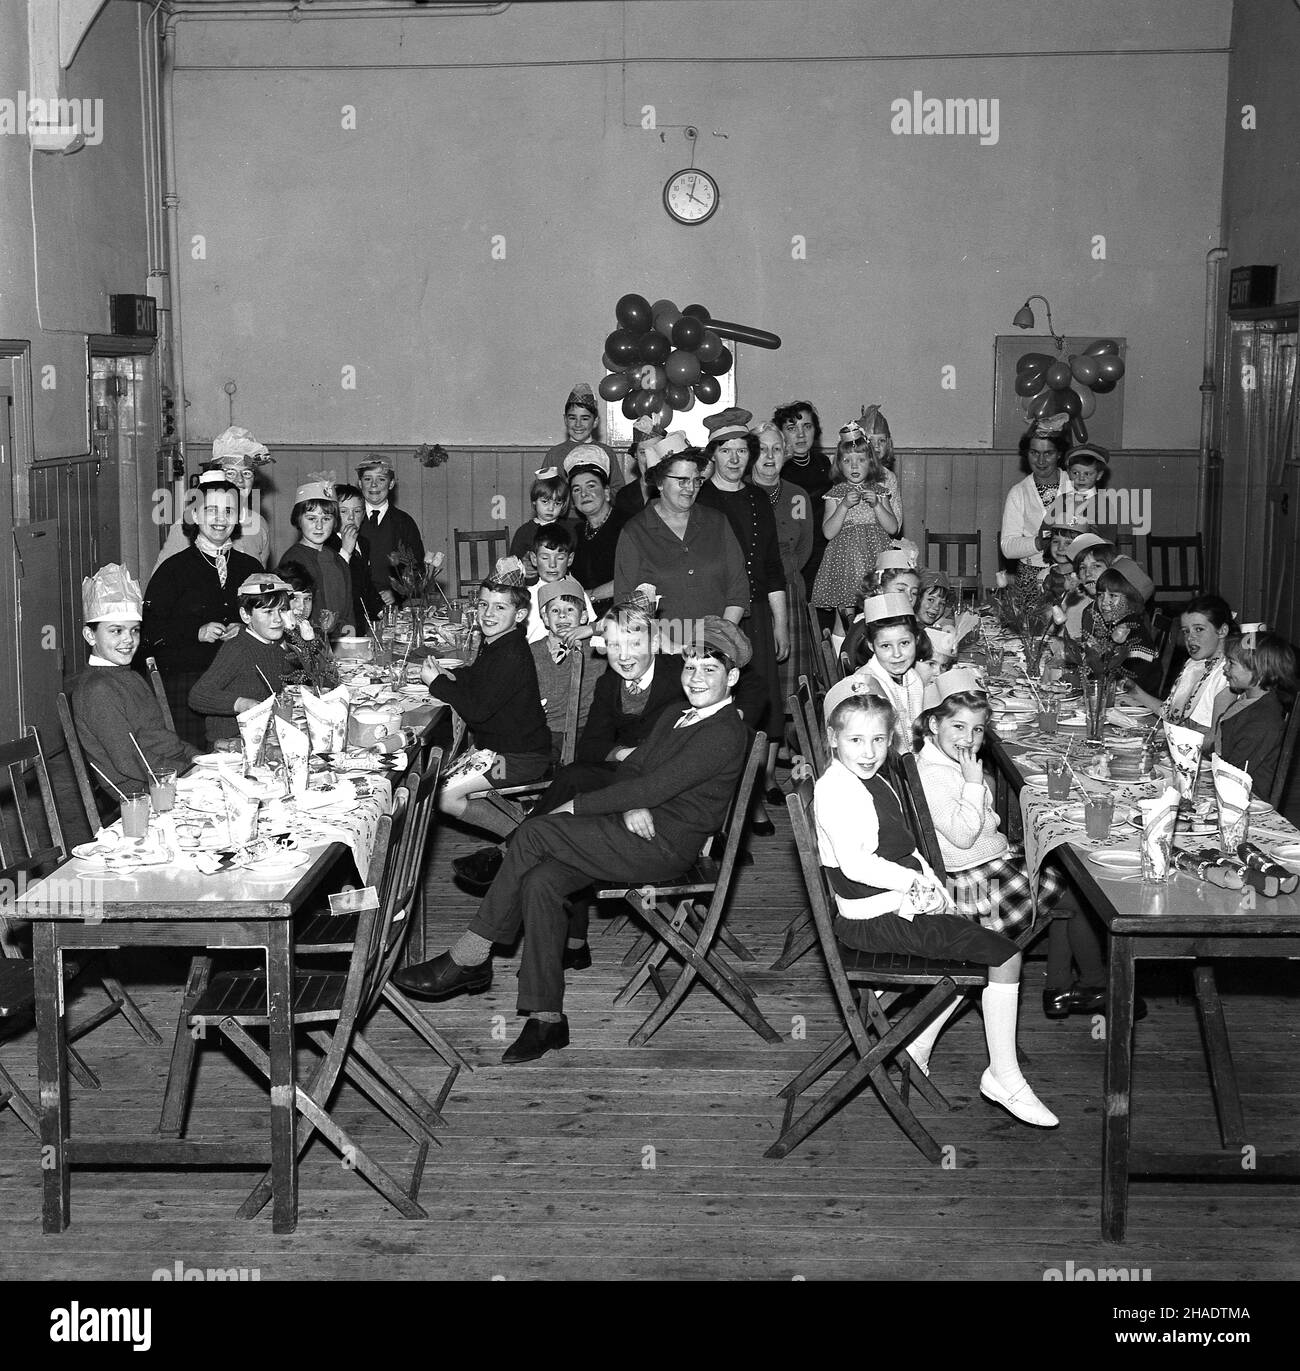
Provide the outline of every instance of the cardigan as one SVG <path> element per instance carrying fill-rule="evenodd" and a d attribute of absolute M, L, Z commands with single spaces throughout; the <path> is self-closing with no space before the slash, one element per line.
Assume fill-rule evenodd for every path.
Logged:
<path fill-rule="evenodd" d="M 551 754 L 551 738 L 542 705 L 534 659 L 523 632 L 516 627 L 490 642 L 485 642 L 474 661 L 450 674 L 441 674 L 429 686 L 430 697 L 448 703 L 469 725 L 476 747 L 504 754 L 524 755 Z"/>
<path fill-rule="evenodd" d="M 771 499 L 770 488 L 755 485 L 755 489 L 767 496 L 772 506 L 776 525 L 778 547 L 787 586 L 802 578 L 803 569 L 812 554 L 815 522 L 811 515 L 812 503 L 806 491 L 781 478 L 778 482 L 775 503 Z"/>
<path fill-rule="evenodd" d="M 1286 723 L 1286 715 L 1276 693 L 1270 689 L 1259 698 L 1249 702 L 1239 711 L 1220 719 L 1215 745 L 1218 755 L 1233 766 L 1250 770 L 1253 795 L 1267 800 L 1273 786 L 1280 757 L 1282 739 Z"/>
<path fill-rule="evenodd" d="M 652 660 L 650 682 L 644 693 L 644 704 L 640 713 L 630 713 L 625 706 L 623 694 L 624 680 L 615 670 L 608 669 L 596 679 L 590 711 L 575 750 L 575 762 L 596 764 L 605 762 L 614 749 L 638 747 L 648 736 L 661 713 L 675 706 L 679 710 L 683 703 L 680 658 L 661 654 Z"/>
<path fill-rule="evenodd" d="M 198 751 L 167 726 L 161 708 L 149 683 L 130 667 L 90 666 L 71 681 L 68 693 L 77 735 L 88 758 L 122 791 L 136 790 L 148 785 L 149 777 L 135 745 L 140 746 L 153 772 L 184 769 Z"/>
<path fill-rule="evenodd" d="M 949 873 L 970 869 L 1005 854 L 1010 844 L 999 830 L 999 820 L 994 808 L 992 792 L 985 781 L 966 782 L 960 764 L 945 754 L 931 738 L 927 738 L 917 757 L 918 770 L 945 866 Z"/>
<path fill-rule="evenodd" d="M 863 919 L 898 910 L 907 891 L 921 875 L 933 878 L 934 874 L 915 847 L 899 861 L 881 855 L 882 822 L 868 787 L 835 757 L 813 788 L 819 863 L 829 871 L 838 870 L 847 881 L 875 889 L 878 894 L 857 898 L 835 892 L 840 915 L 850 919 Z M 895 837 L 892 816 L 889 825 L 891 836 Z"/>
<path fill-rule="evenodd" d="M 168 559 L 149 581 L 144 600 L 141 636 L 144 654 L 156 656 L 162 674 L 202 673 L 212 665 L 222 644 L 200 642 L 196 634 L 204 623 L 241 624 L 237 590 L 245 579 L 262 571 L 262 565 L 246 554 L 233 549 L 227 556 L 227 582 L 222 588 L 216 568 L 193 543 L 183 551 Z"/>
<path fill-rule="evenodd" d="M 206 730 L 209 740 L 240 737 L 240 732 L 235 715 L 238 698 L 265 699 L 267 694 L 267 685 L 259 671 L 268 679 L 273 694 L 278 694 L 282 684 L 281 672 L 287 662 L 280 641 L 264 642 L 246 628 L 238 636 L 223 643 L 212 665 L 189 691 L 188 704 L 195 713 L 207 715 Z"/>
<path fill-rule="evenodd" d="M 660 597 L 658 618 L 681 623 L 708 615 L 721 615 L 729 605 L 748 609 L 750 598 L 744 554 L 722 511 L 694 504 L 691 510 L 684 538 L 679 538 L 658 514 L 658 502 L 654 502 L 624 526 L 617 548 L 613 598 L 617 604 L 628 597 L 639 583 L 653 583 Z"/>
<path fill-rule="evenodd" d="M 1042 502 L 1033 475 L 1028 475 L 1011 487 L 1005 500 L 1000 533 L 1000 547 L 1003 556 L 1011 561 L 1021 561 L 1041 570 L 1047 569 L 1046 554 L 1036 547 L 1036 537 L 1049 512 Z M 1072 496 L 1073 488 L 1066 474 L 1060 476 L 1059 494 Z"/>
<path fill-rule="evenodd" d="M 334 614 L 329 632 L 337 637 L 343 626 L 352 622 L 354 610 L 354 597 L 349 563 L 342 558 L 340 549 L 326 545 L 319 550 L 299 541 L 286 550 L 280 559 L 279 566 L 299 565 L 310 578 L 314 588 L 314 616 L 322 612 Z M 363 632 L 365 625 L 352 623 L 354 631 Z"/>
<path fill-rule="evenodd" d="M 727 518 L 745 557 L 750 602 L 761 602 L 768 594 L 785 591 L 785 574 L 781 559 L 775 517 L 767 495 L 746 482 L 736 491 L 723 490 L 710 480 L 701 490 L 697 503 L 721 510 Z"/>
<path fill-rule="evenodd" d="M 904 753 L 912 751 L 912 725 L 923 710 L 924 684 L 914 665 L 905 672 L 901 682 L 896 682 L 873 654 L 862 669 L 855 674 L 866 677 L 874 688 L 872 693 L 880 695 L 893 706 L 896 718 L 894 744 L 897 751 Z"/>
<path fill-rule="evenodd" d="M 672 708 L 661 713 L 644 742 L 617 767 L 609 786 L 574 797 L 574 815 L 585 817 L 622 814 L 642 807 L 651 811 L 657 838 L 682 855 L 684 863 L 693 861 L 708 838 L 721 829 L 745 760 L 750 734 L 732 703 L 695 723 L 681 728 L 674 726 L 685 710 Z"/>
<path fill-rule="evenodd" d="M 578 519 L 575 534 L 575 551 L 571 570 L 575 578 L 589 591 L 614 580 L 617 551 L 622 531 L 629 517 L 614 506 L 594 534 L 588 537 L 586 520 Z"/>
<path fill-rule="evenodd" d="M 537 676 L 540 699 L 551 734 L 563 738 L 567 717 L 572 666 L 571 656 L 567 655 L 557 664 L 551 656 L 552 636 L 547 634 L 540 640 L 529 643 Z M 596 659 L 590 657 L 584 662 L 576 729 L 580 731 L 588 716 L 597 678 Z M 583 652 L 585 644 L 580 644 L 572 651 Z"/>

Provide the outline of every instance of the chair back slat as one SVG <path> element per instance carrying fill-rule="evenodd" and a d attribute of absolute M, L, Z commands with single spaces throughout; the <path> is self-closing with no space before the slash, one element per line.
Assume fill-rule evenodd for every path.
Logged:
<path fill-rule="evenodd" d="M 826 675 L 826 659 L 822 648 L 823 632 L 816 607 L 807 603 L 804 608 L 810 627 L 810 641 L 813 646 L 812 661 L 816 686 L 824 691 L 831 683 Z"/>
<path fill-rule="evenodd" d="M 1284 728 L 1279 756 L 1273 782 L 1268 800 L 1272 806 L 1280 811 L 1284 802 L 1290 773 L 1297 747 L 1297 733 L 1300 728 L 1300 698 L 1292 703 L 1287 722 Z"/>
<path fill-rule="evenodd" d="M 909 829 L 921 854 L 941 881 L 946 880 L 947 874 L 937 834 L 921 780 L 916 755 L 910 752 L 901 755 L 891 750 L 887 762 L 887 778 L 898 796 Z"/>
<path fill-rule="evenodd" d="M 801 743 L 807 742 L 808 750 L 804 755 L 819 776 L 824 772 L 828 764 L 825 729 L 821 711 L 821 695 L 812 688 L 812 683 L 805 677 L 800 676 L 795 698 L 800 708 L 796 714 L 796 726 L 802 721 L 802 730 L 799 735 Z"/>
<path fill-rule="evenodd" d="M 67 849 L 37 729 L 29 726 L 23 738 L 0 746 L 0 767 L 8 773 L 13 822 L 0 816 L 0 861 L 6 869 L 6 874 L 36 873 L 65 859 Z M 32 774 L 36 779 L 37 790 L 35 798 L 29 789 Z"/>
<path fill-rule="evenodd" d="M 745 822 L 760 767 L 765 761 L 767 749 L 767 735 L 760 730 L 755 735 L 731 801 L 725 828 L 726 837 L 719 864 L 714 892 L 699 940 L 707 947 L 723 915 L 729 896 L 730 887 L 738 857 L 740 842 L 746 827 Z"/>
<path fill-rule="evenodd" d="M 57 709 L 85 821 L 92 835 L 107 822 L 112 822 L 114 815 L 107 819 L 101 814 L 91 778 L 67 696 L 61 691 L 56 698 Z"/>
<path fill-rule="evenodd" d="M 463 531 L 454 529 L 454 555 L 458 595 L 463 595 L 486 579 L 498 559 L 507 555 L 509 543 L 509 529 L 504 526 L 492 529 Z"/>
<path fill-rule="evenodd" d="M 952 581 L 955 590 L 978 588 L 982 581 L 981 538 L 979 533 L 934 533 L 926 530 L 926 565 L 932 569 L 944 571 Z M 931 550 L 937 550 L 937 561 L 931 558 Z"/>
<path fill-rule="evenodd" d="M 175 732 L 175 728 L 171 706 L 166 693 L 159 668 L 156 660 L 152 655 L 145 658 L 146 669 L 151 686 L 163 716 L 163 721 L 168 729 Z"/>
<path fill-rule="evenodd" d="M 1156 584 L 1155 596 L 1160 605 L 1175 605 L 1202 593 L 1203 587 L 1202 580 L 1204 563 L 1201 533 L 1186 535 L 1148 535 L 1146 540 L 1148 572 Z"/>

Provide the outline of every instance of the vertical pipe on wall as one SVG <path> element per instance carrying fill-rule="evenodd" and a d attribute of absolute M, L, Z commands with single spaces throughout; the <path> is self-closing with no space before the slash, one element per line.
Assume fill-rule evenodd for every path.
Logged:
<path fill-rule="evenodd" d="M 184 385 L 180 287 L 180 252 L 175 140 L 174 99 L 174 82 L 177 15 L 170 15 L 162 30 L 162 91 L 161 104 L 163 159 L 163 195 L 169 280 L 170 324 L 170 378 L 175 407 L 175 420 L 179 450 L 184 457 L 187 446 L 187 408 Z M 177 510 L 181 509 L 184 496 L 184 476 L 172 480 Z"/>
<path fill-rule="evenodd" d="M 1221 495 L 1221 454 L 1213 445 L 1216 416 L 1215 412 L 1218 381 L 1219 302 L 1223 261 L 1228 257 L 1226 249 L 1217 247 L 1207 252 L 1203 372 L 1201 386 L 1201 413 L 1197 484 L 1197 507 L 1203 533 L 1206 560 L 1205 577 L 1207 587 L 1217 585 L 1220 560 L 1219 531 Z"/>

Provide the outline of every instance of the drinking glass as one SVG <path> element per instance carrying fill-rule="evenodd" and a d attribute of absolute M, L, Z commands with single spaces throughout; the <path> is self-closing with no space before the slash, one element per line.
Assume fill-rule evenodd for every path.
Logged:
<path fill-rule="evenodd" d="M 1085 800 L 1084 812 L 1086 833 L 1090 839 L 1103 840 L 1109 837 L 1113 817 L 1114 801 L 1112 796 L 1089 795 Z"/>
<path fill-rule="evenodd" d="M 160 814 L 168 813 L 174 808 L 176 796 L 177 770 L 167 770 L 156 772 L 149 788 L 149 796 L 154 812 Z"/>
<path fill-rule="evenodd" d="M 1045 764 L 1048 786 L 1048 797 L 1054 801 L 1062 801 L 1068 799 L 1070 787 L 1070 776 L 1064 757 L 1049 757 Z"/>
<path fill-rule="evenodd" d="M 1046 734 L 1056 734 L 1058 725 L 1058 704 L 1054 702 L 1037 711 L 1037 727 L 1039 732 Z"/>
<path fill-rule="evenodd" d="M 147 837 L 151 806 L 149 793 L 142 791 L 125 795 L 121 803 L 122 831 L 124 837 L 134 839 Z"/>

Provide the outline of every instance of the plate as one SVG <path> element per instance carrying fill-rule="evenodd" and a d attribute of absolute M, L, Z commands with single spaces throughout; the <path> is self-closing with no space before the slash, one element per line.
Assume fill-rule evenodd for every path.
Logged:
<path fill-rule="evenodd" d="M 193 766 L 209 769 L 219 769 L 223 767 L 235 769 L 243 769 L 243 755 L 239 752 L 225 752 L 196 755 L 193 760 Z"/>
<path fill-rule="evenodd" d="M 235 869 L 237 873 L 252 879 L 278 879 L 290 875 L 306 866 L 309 860 L 308 853 L 277 851 L 273 854 L 248 867 Z"/>
<path fill-rule="evenodd" d="M 427 687 L 421 684 L 405 685 L 399 688 L 398 694 L 403 697 L 410 699 L 422 699 L 428 696 L 428 691 Z"/>
<path fill-rule="evenodd" d="M 1022 784 L 1033 788 L 1045 790 L 1048 784 L 1048 779 L 1045 773 L 1041 772 L 1024 775 Z"/>
<path fill-rule="evenodd" d="M 1087 861 L 1103 869 L 1118 873 L 1134 873 L 1141 869 L 1141 854 L 1135 850 L 1118 848 L 1093 851 L 1086 854 Z"/>
<path fill-rule="evenodd" d="M 1293 865 L 1300 861 L 1300 841 L 1270 843 L 1271 851 L 1275 858 L 1288 864 Z"/>

